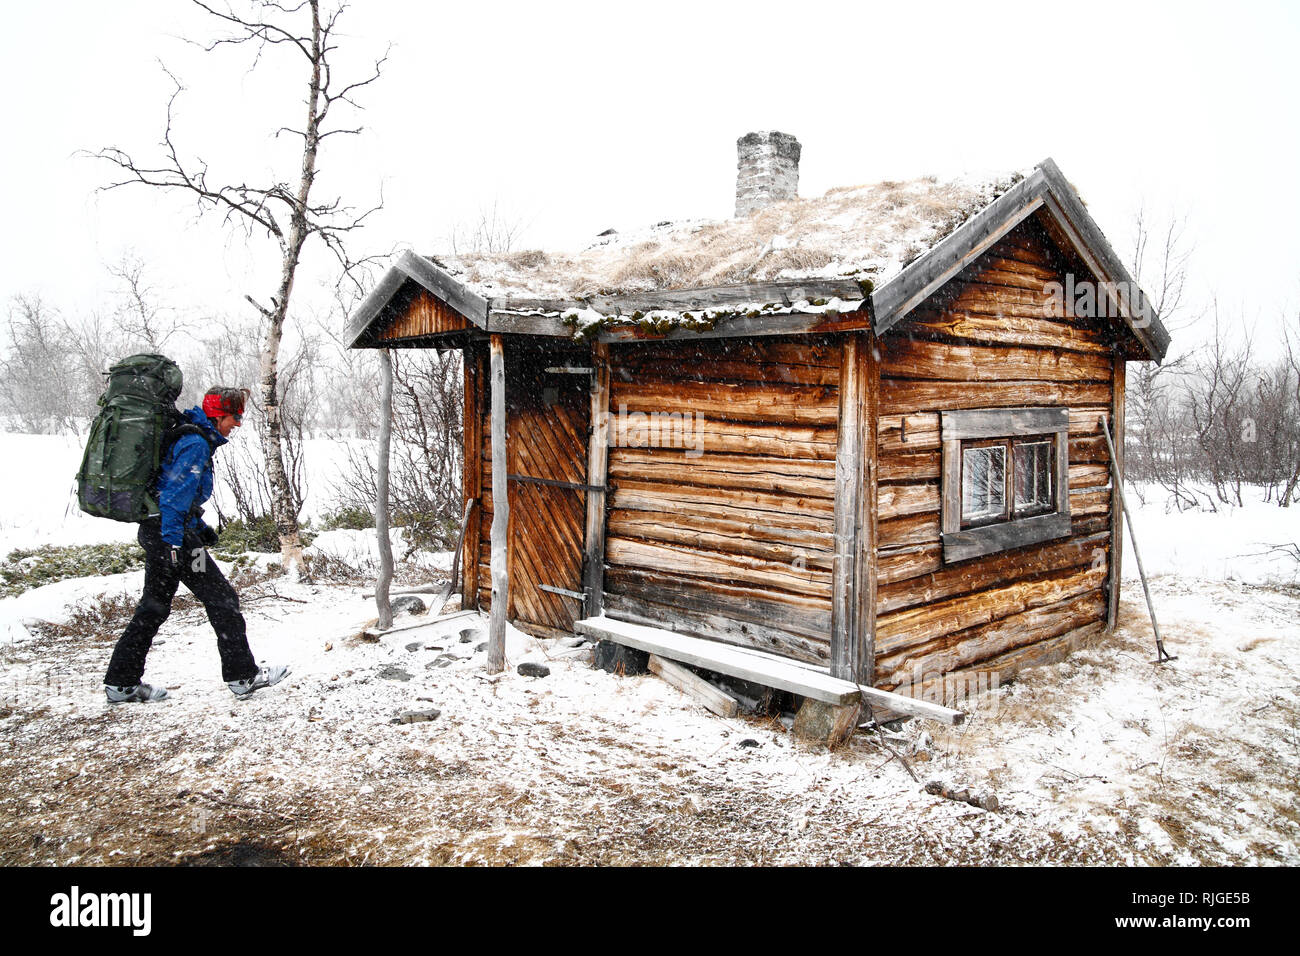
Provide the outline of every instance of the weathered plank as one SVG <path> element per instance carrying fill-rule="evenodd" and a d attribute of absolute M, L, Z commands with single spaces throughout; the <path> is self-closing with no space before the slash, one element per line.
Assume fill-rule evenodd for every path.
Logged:
<path fill-rule="evenodd" d="M 883 520 L 878 523 L 877 545 L 883 551 L 887 549 L 923 544 L 938 544 L 940 540 L 940 525 L 937 513 L 930 512 Z"/>
<path fill-rule="evenodd" d="M 881 407 L 883 412 L 890 415 L 922 410 L 966 409 L 1044 405 L 1064 406 L 1097 404 L 1109 400 L 1110 382 L 1047 382 L 1008 380 L 993 382 L 941 382 L 925 380 L 881 379 Z"/>
<path fill-rule="evenodd" d="M 1122 505 L 1122 485 L 1124 473 L 1126 378 L 1126 365 L 1123 359 L 1117 357 L 1114 362 L 1112 385 L 1113 391 L 1111 414 L 1115 455 L 1114 470 L 1120 477 L 1113 484 L 1109 513 L 1112 520 L 1111 537 L 1111 573 L 1108 583 L 1108 607 L 1106 627 L 1108 633 L 1113 631 L 1118 621 L 1122 563 L 1122 524 L 1118 519 Z"/>
<path fill-rule="evenodd" d="M 836 497 L 835 466 L 833 462 L 749 455 L 698 454 L 672 449 L 618 449 L 611 450 L 609 457 L 610 476 L 616 481 L 626 478 L 677 485 L 685 484 L 723 488 L 751 489 L 825 498 Z"/>
<path fill-rule="evenodd" d="M 657 655 L 651 654 L 648 661 L 649 670 L 671 685 L 694 699 L 712 713 L 725 718 L 736 717 L 739 711 L 738 701 L 684 667 L 669 660 L 665 660 Z"/>
<path fill-rule="evenodd" d="M 979 592 L 877 616 L 877 658 L 882 658 L 904 647 L 924 643 L 943 634 L 981 625 L 1034 607 L 1047 605 L 1092 590 L 1099 590 L 1106 578 L 1107 568 L 1069 569 Z"/>
<path fill-rule="evenodd" d="M 625 479 L 615 482 L 615 490 L 611 498 L 611 507 L 639 510 L 667 511 L 677 508 L 689 508 L 700 514 L 717 513 L 720 508 L 729 511 L 737 509 L 762 515 L 765 511 L 781 516 L 780 523 L 792 527 L 820 528 L 819 520 L 829 521 L 833 515 L 833 499 L 819 496 L 806 496 L 691 485 L 673 485 Z"/>
<path fill-rule="evenodd" d="M 796 565 L 735 554 L 627 539 L 609 538 L 607 542 L 606 563 L 651 570 L 670 567 L 677 572 L 727 582 L 742 582 L 796 593 L 829 598 L 831 594 L 831 573 L 812 567 L 800 568 Z"/>
<path fill-rule="evenodd" d="M 942 537 L 944 560 L 949 563 L 967 560 L 996 552 L 1030 545 L 1069 536 L 1071 532 L 1071 519 L 1068 511 L 985 526 L 954 531 L 945 531 Z"/>
<path fill-rule="evenodd" d="M 703 382 L 659 383 L 614 381 L 611 407 L 618 409 L 620 416 L 633 412 L 662 415 L 667 412 L 692 412 L 727 420 L 822 425 L 837 425 L 837 390 L 826 386 L 779 385 L 769 383 Z"/>
<path fill-rule="evenodd" d="M 737 583 L 702 580 L 666 570 L 648 570 L 611 566 L 606 571 L 606 607 L 619 595 L 672 609 L 690 610 L 744 624 L 757 624 L 803 637 L 824 648 L 819 655 L 823 658 L 829 654 L 830 599 L 759 588 Z"/>
<path fill-rule="evenodd" d="M 927 483 L 925 484 L 900 484 L 880 485 L 878 491 L 880 521 L 902 516 L 940 511 L 940 489 L 938 484 Z"/>
<path fill-rule="evenodd" d="M 1084 354 L 1054 349 L 958 345 L 902 336 L 885 338 L 882 344 L 881 375 L 887 378 L 911 378 L 959 381 L 999 381 L 1009 379 L 1065 382 L 1102 380 L 1110 374 L 1110 358 L 1104 354 Z"/>
<path fill-rule="evenodd" d="M 1011 551 L 994 554 L 978 560 L 948 566 L 912 579 L 898 579 L 889 583 L 882 582 L 878 590 L 877 613 L 882 615 L 906 608 L 1009 584 L 1029 576 L 1087 565 L 1096 566 L 1099 548 L 1103 563 L 1109 534 L 1095 534 L 1084 537 L 1077 537 L 1038 547 L 1031 552 Z"/>
<path fill-rule="evenodd" d="M 867 357 L 863 352 L 865 344 L 854 335 L 844 337 L 840 378 L 839 433 L 833 492 L 835 499 L 835 549 L 832 574 L 831 672 L 834 676 L 853 681 L 862 679 L 865 622 L 860 617 L 861 607 L 855 599 L 863 577 L 859 566 L 869 549 L 862 537 L 866 507 L 864 481 L 866 467 L 864 446 L 867 432 Z"/>
<path fill-rule="evenodd" d="M 483 419 L 484 357 L 480 349 L 466 349 L 463 361 L 464 377 L 463 464 L 463 497 L 465 505 L 473 502 L 479 505 L 471 510 L 465 534 L 462 576 L 462 599 L 466 608 L 476 607 L 479 584 L 479 568 L 478 553 L 480 545 L 482 515 L 483 441 L 482 423 Z"/>
<path fill-rule="evenodd" d="M 739 651 L 718 642 L 689 637 L 658 628 L 618 621 L 605 616 L 577 621 L 575 626 L 579 633 L 618 643 L 675 660 L 834 704 L 848 703 L 859 698 L 861 691 L 857 684 L 814 671 L 777 657 Z"/>
<path fill-rule="evenodd" d="M 830 570 L 835 542 L 831 532 L 809 532 L 720 517 L 677 513 L 616 510 L 608 518 L 608 534 L 609 538 L 634 538 L 680 544 L 711 550 L 744 554 L 791 563 L 802 560 L 814 567 Z"/>
<path fill-rule="evenodd" d="M 721 615 L 675 605 L 658 604 L 625 594 L 606 594 L 606 616 L 616 619 L 649 626 L 666 628 L 685 635 L 721 642 L 738 647 L 746 647 L 824 667 L 829 658 L 830 646 L 828 641 L 797 634 L 762 623 L 734 619 Z"/>
<path fill-rule="evenodd" d="M 591 486 L 601 488 L 605 486 L 608 476 L 609 404 L 611 371 L 609 348 L 596 342 L 592 350 L 592 360 L 594 371 L 590 394 L 590 413 L 591 433 L 589 439 L 587 479 Z M 606 493 L 602 491 L 589 491 L 586 495 L 585 541 L 583 586 L 586 595 L 584 607 L 587 616 L 599 616 L 604 591 L 603 578 L 605 558 L 606 511 Z"/>
<path fill-rule="evenodd" d="M 492 469 L 493 511 L 491 529 L 491 583 L 492 595 L 489 622 L 489 642 L 487 668 L 490 673 L 497 673 L 504 669 L 506 619 L 509 606 L 508 533 L 509 510 L 506 468 L 496 467 Z M 504 348 L 503 336 L 496 334 L 490 340 L 491 441 L 495 462 L 506 462 L 506 410 Z"/>
<path fill-rule="evenodd" d="M 966 409 L 940 412 L 942 437 L 944 441 L 995 438 L 1068 430 L 1069 418 L 1067 409 L 1052 407 L 1022 407 L 995 411 L 980 409 Z"/>
<path fill-rule="evenodd" d="M 767 456 L 771 457 L 835 461 L 836 427 L 726 421 L 690 411 L 664 414 L 654 417 L 645 413 L 629 414 L 625 403 L 621 410 L 617 404 L 611 407 L 612 417 L 609 439 L 611 446 L 623 448 L 682 447 L 697 452 Z"/>
<path fill-rule="evenodd" d="M 972 667 L 1010 651 L 1052 638 L 1101 619 L 1105 612 L 1105 595 L 1099 591 L 1091 591 L 1056 603 L 1029 609 L 985 625 L 948 634 L 926 644 L 911 646 L 880 661 L 878 683 L 895 689 L 901 684 L 923 684 L 926 677 Z"/>

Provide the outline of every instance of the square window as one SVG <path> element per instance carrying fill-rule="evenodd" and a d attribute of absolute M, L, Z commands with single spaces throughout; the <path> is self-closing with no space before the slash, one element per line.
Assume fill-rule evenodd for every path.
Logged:
<path fill-rule="evenodd" d="M 1059 408 L 971 409 L 941 413 L 942 469 L 942 536 L 945 561 L 956 561 L 1070 535 L 1068 489 L 1068 410 Z"/>

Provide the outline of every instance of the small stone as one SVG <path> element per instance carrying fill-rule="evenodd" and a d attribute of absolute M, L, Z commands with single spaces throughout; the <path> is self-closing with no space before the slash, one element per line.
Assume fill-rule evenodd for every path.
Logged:
<path fill-rule="evenodd" d="M 472 643 L 480 634 L 480 630 L 476 628 L 467 628 L 459 632 L 459 639 L 461 643 Z"/>
<path fill-rule="evenodd" d="M 409 652 L 414 652 L 420 650 L 422 646 L 421 642 L 415 641 L 417 642 L 412 642 L 405 645 L 405 649 Z"/>
<path fill-rule="evenodd" d="M 760 742 L 752 738 L 747 738 L 740 741 L 738 746 L 742 748 L 755 748 L 760 746 Z"/>
<path fill-rule="evenodd" d="M 411 681 L 412 675 L 404 669 L 390 665 L 385 665 L 379 669 L 376 676 L 382 679 L 401 681 Z"/>
<path fill-rule="evenodd" d="M 539 678 L 548 676 L 551 670 L 546 665 L 536 662 L 526 661 L 519 664 L 516 671 L 522 676 Z"/>
<path fill-rule="evenodd" d="M 477 645 L 474 650 L 474 653 L 481 653 L 487 650 L 489 643 L 485 641 Z"/>
<path fill-rule="evenodd" d="M 431 721 L 437 718 L 440 714 L 440 710 L 437 707 L 417 710 L 405 710 L 389 722 L 393 724 L 407 724 Z"/>
<path fill-rule="evenodd" d="M 425 602 L 420 598 L 414 595 L 402 595 L 393 598 L 389 604 L 393 614 L 405 613 L 414 614 L 423 614 L 426 610 Z"/>

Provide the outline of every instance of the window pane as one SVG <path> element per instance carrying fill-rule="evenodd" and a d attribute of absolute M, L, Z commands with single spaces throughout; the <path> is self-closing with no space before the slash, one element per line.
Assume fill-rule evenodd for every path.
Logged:
<path fill-rule="evenodd" d="M 1015 506 L 1016 513 L 1051 510 L 1053 502 L 1053 489 L 1051 453 L 1052 442 L 1044 440 L 1014 444 Z"/>
<path fill-rule="evenodd" d="M 962 521 L 972 521 L 1001 516 L 1005 513 L 1005 480 L 1006 446 L 963 448 L 962 493 Z"/>

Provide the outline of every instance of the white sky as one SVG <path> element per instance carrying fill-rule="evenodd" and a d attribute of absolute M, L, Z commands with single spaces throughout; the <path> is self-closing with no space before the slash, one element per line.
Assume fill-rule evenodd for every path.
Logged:
<path fill-rule="evenodd" d="M 627 229 L 665 219 L 729 216 L 733 206 L 736 137 L 753 130 L 781 129 L 803 142 L 800 195 L 815 196 L 834 186 L 936 173 L 1028 167 L 1050 154 L 1079 190 L 1118 251 L 1128 254 L 1133 213 L 1143 202 L 1156 217 L 1184 212 L 1194 250 L 1192 296 L 1201 305 L 1217 294 L 1223 313 L 1255 324 L 1264 339 L 1300 304 L 1300 125 L 1300 5 L 1282 3 L 1042 5 L 778 3 L 428 3 L 363 0 L 343 15 L 352 66 L 393 47 L 382 80 L 362 93 L 364 137 L 335 137 L 321 153 L 318 188 L 364 207 L 383 191 L 385 208 L 357 238 L 357 253 L 445 249 L 447 234 L 493 208 L 526 227 L 517 248 L 578 246 L 608 227 Z M 113 284 L 105 269 L 130 249 L 143 258 L 168 303 L 205 312 L 246 311 L 245 291 L 265 301 L 274 287 L 274 250 L 223 229 L 215 217 L 196 222 L 192 202 L 139 187 L 97 194 L 114 169 L 76 153 L 117 144 L 144 161 L 157 159 L 169 86 L 160 58 L 185 82 L 175 137 L 184 155 L 209 161 L 212 179 L 295 178 L 294 142 L 271 137 L 275 127 L 297 122 L 305 76 L 298 60 L 272 55 L 251 75 L 246 52 L 202 53 L 178 38 L 212 36 L 207 19 L 176 0 L 10 4 L 0 39 L 1 111 L 0 194 L 8 225 L 0 235 L 0 296 L 35 292 L 66 312 L 109 308 Z M 312 275 L 296 289 L 301 307 L 323 308 L 326 260 L 316 248 Z M 1175 349 L 1204 335 L 1204 324 L 1175 338 Z"/>

